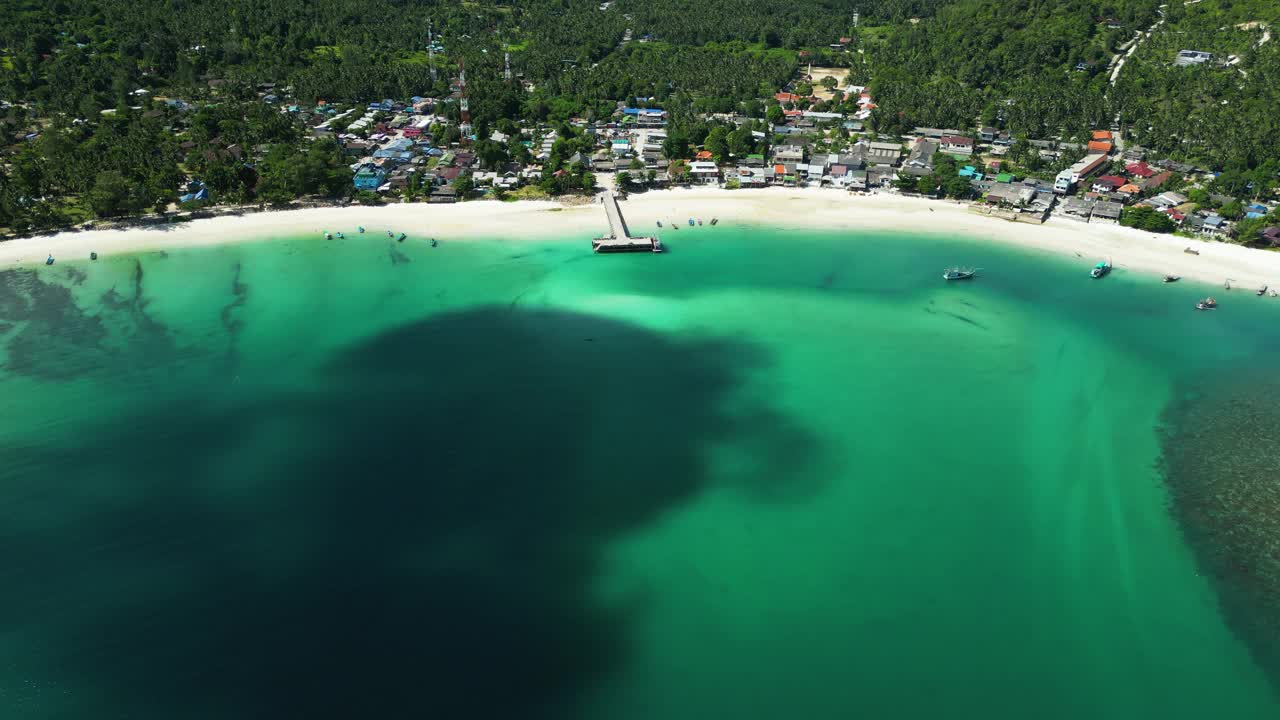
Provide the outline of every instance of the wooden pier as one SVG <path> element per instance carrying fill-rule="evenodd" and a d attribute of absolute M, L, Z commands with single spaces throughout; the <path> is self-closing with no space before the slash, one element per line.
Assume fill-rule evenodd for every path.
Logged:
<path fill-rule="evenodd" d="M 605 191 L 600 195 L 600 199 L 605 208 L 610 228 L 610 235 L 606 237 L 599 237 L 592 240 L 593 251 L 597 253 L 630 252 L 648 252 L 659 253 L 663 251 L 662 242 L 656 237 L 631 237 L 617 202 L 617 198 L 612 191 Z"/>

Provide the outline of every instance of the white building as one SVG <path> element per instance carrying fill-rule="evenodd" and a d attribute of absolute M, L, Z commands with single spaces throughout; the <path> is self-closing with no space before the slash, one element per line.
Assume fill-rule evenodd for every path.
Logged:
<path fill-rule="evenodd" d="M 689 173 L 692 180 L 703 183 L 711 184 L 720 182 L 720 172 L 718 167 L 714 162 L 702 161 L 692 161 L 690 165 Z"/>

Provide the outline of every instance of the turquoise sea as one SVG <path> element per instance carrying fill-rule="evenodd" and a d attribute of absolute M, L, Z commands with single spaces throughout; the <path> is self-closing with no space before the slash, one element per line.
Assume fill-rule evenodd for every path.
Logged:
<path fill-rule="evenodd" d="M 0 271 L 0 718 L 470 718 L 1280 718 L 1280 665 L 1257 628 L 1267 603 L 1230 601 L 1205 533 L 1188 532 L 1165 479 L 1161 431 L 1176 400 L 1214 390 L 1205 377 L 1244 376 L 1271 366 L 1280 342 L 1280 303 L 1233 290 L 1212 314 L 1191 309 L 1211 289 L 1117 271 L 1097 282 L 1086 273 L 1095 260 L 1017 251 L 972 239 L 771 229 L 724 224 L 671 232 L 667 255 L 592 256 L 587 239 L 391 241 L 378 231 L 327 242 L 315 236 Z M 985 268 L 976 282 L 942 283 L 941 269 L 956 262 Z"/>

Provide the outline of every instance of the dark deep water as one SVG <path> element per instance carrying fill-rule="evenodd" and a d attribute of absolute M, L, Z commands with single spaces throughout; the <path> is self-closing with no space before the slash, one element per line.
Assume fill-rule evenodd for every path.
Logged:
<path fill-rule="evenodd" d="M 591 258 L 574 242 L 441 244 L 276 242 L 0 273 L 0 391 L 7 402 L 0 439 L 0 718 L 587 717 L 998 717 L 1270 717 L 1277 706 L 1268 675 L 1265 601 L 1231 602 L 1203 550 L 1223 541 L 1193 532 L 1175 504 L 1204 473 L 1167 492 L 1157 468 L 1187 382 L 1206 367 L 1251 365 L 1277 348 L 1273 309 L 1234 298 L 1210 323 L 1145 279 L 1118 273 L 1099 286 L 1066 262 L 920 238 L 778 237 L 724 228 L 685 231 L 668 258 Z M 992 277 L 964 288 L 939 287 L 934 269 L 953 262 L 958 249 L 980 254 Z M 752 254 L 698 241 L 714 236 L 754 245 Z"/>

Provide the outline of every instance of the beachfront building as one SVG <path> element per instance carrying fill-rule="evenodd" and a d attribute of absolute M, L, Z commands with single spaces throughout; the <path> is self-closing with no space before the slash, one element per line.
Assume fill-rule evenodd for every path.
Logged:
<path fill-rule="evenodd" d="M 708 161 L 699 161 L 695 160 L 689 164 L 689 176 L 695 182 L 706 184 L 714 184 L 719 182 L 720 178 L 720 171 L 718 167 L 714 162 Z"/>
<path fill-rule="evenodd" d="M 1091 218 L 1091 222 L 1099 222 L 1118 223 L 1124 207 L 1123 203 L 1105 200 L 1098 200 L 1094 206 Z"/>
<path fill-rule="evenodd" d="M 382 168 L 378 167 L 367 166 L 360 169 L 353 177 L 353 185 L 356 190 L 377 190 L 382 184 L 386 176 L 386 172 Z"/>
<path fill-rule="evenodd" d="M 1002 183 L 997 183 L 987 192 L 986 199 L 989 204 L 1000 204 L 1020 207 L 1031 204 L 1036 195 L 1036 188 L 1022 184 Z"/>

